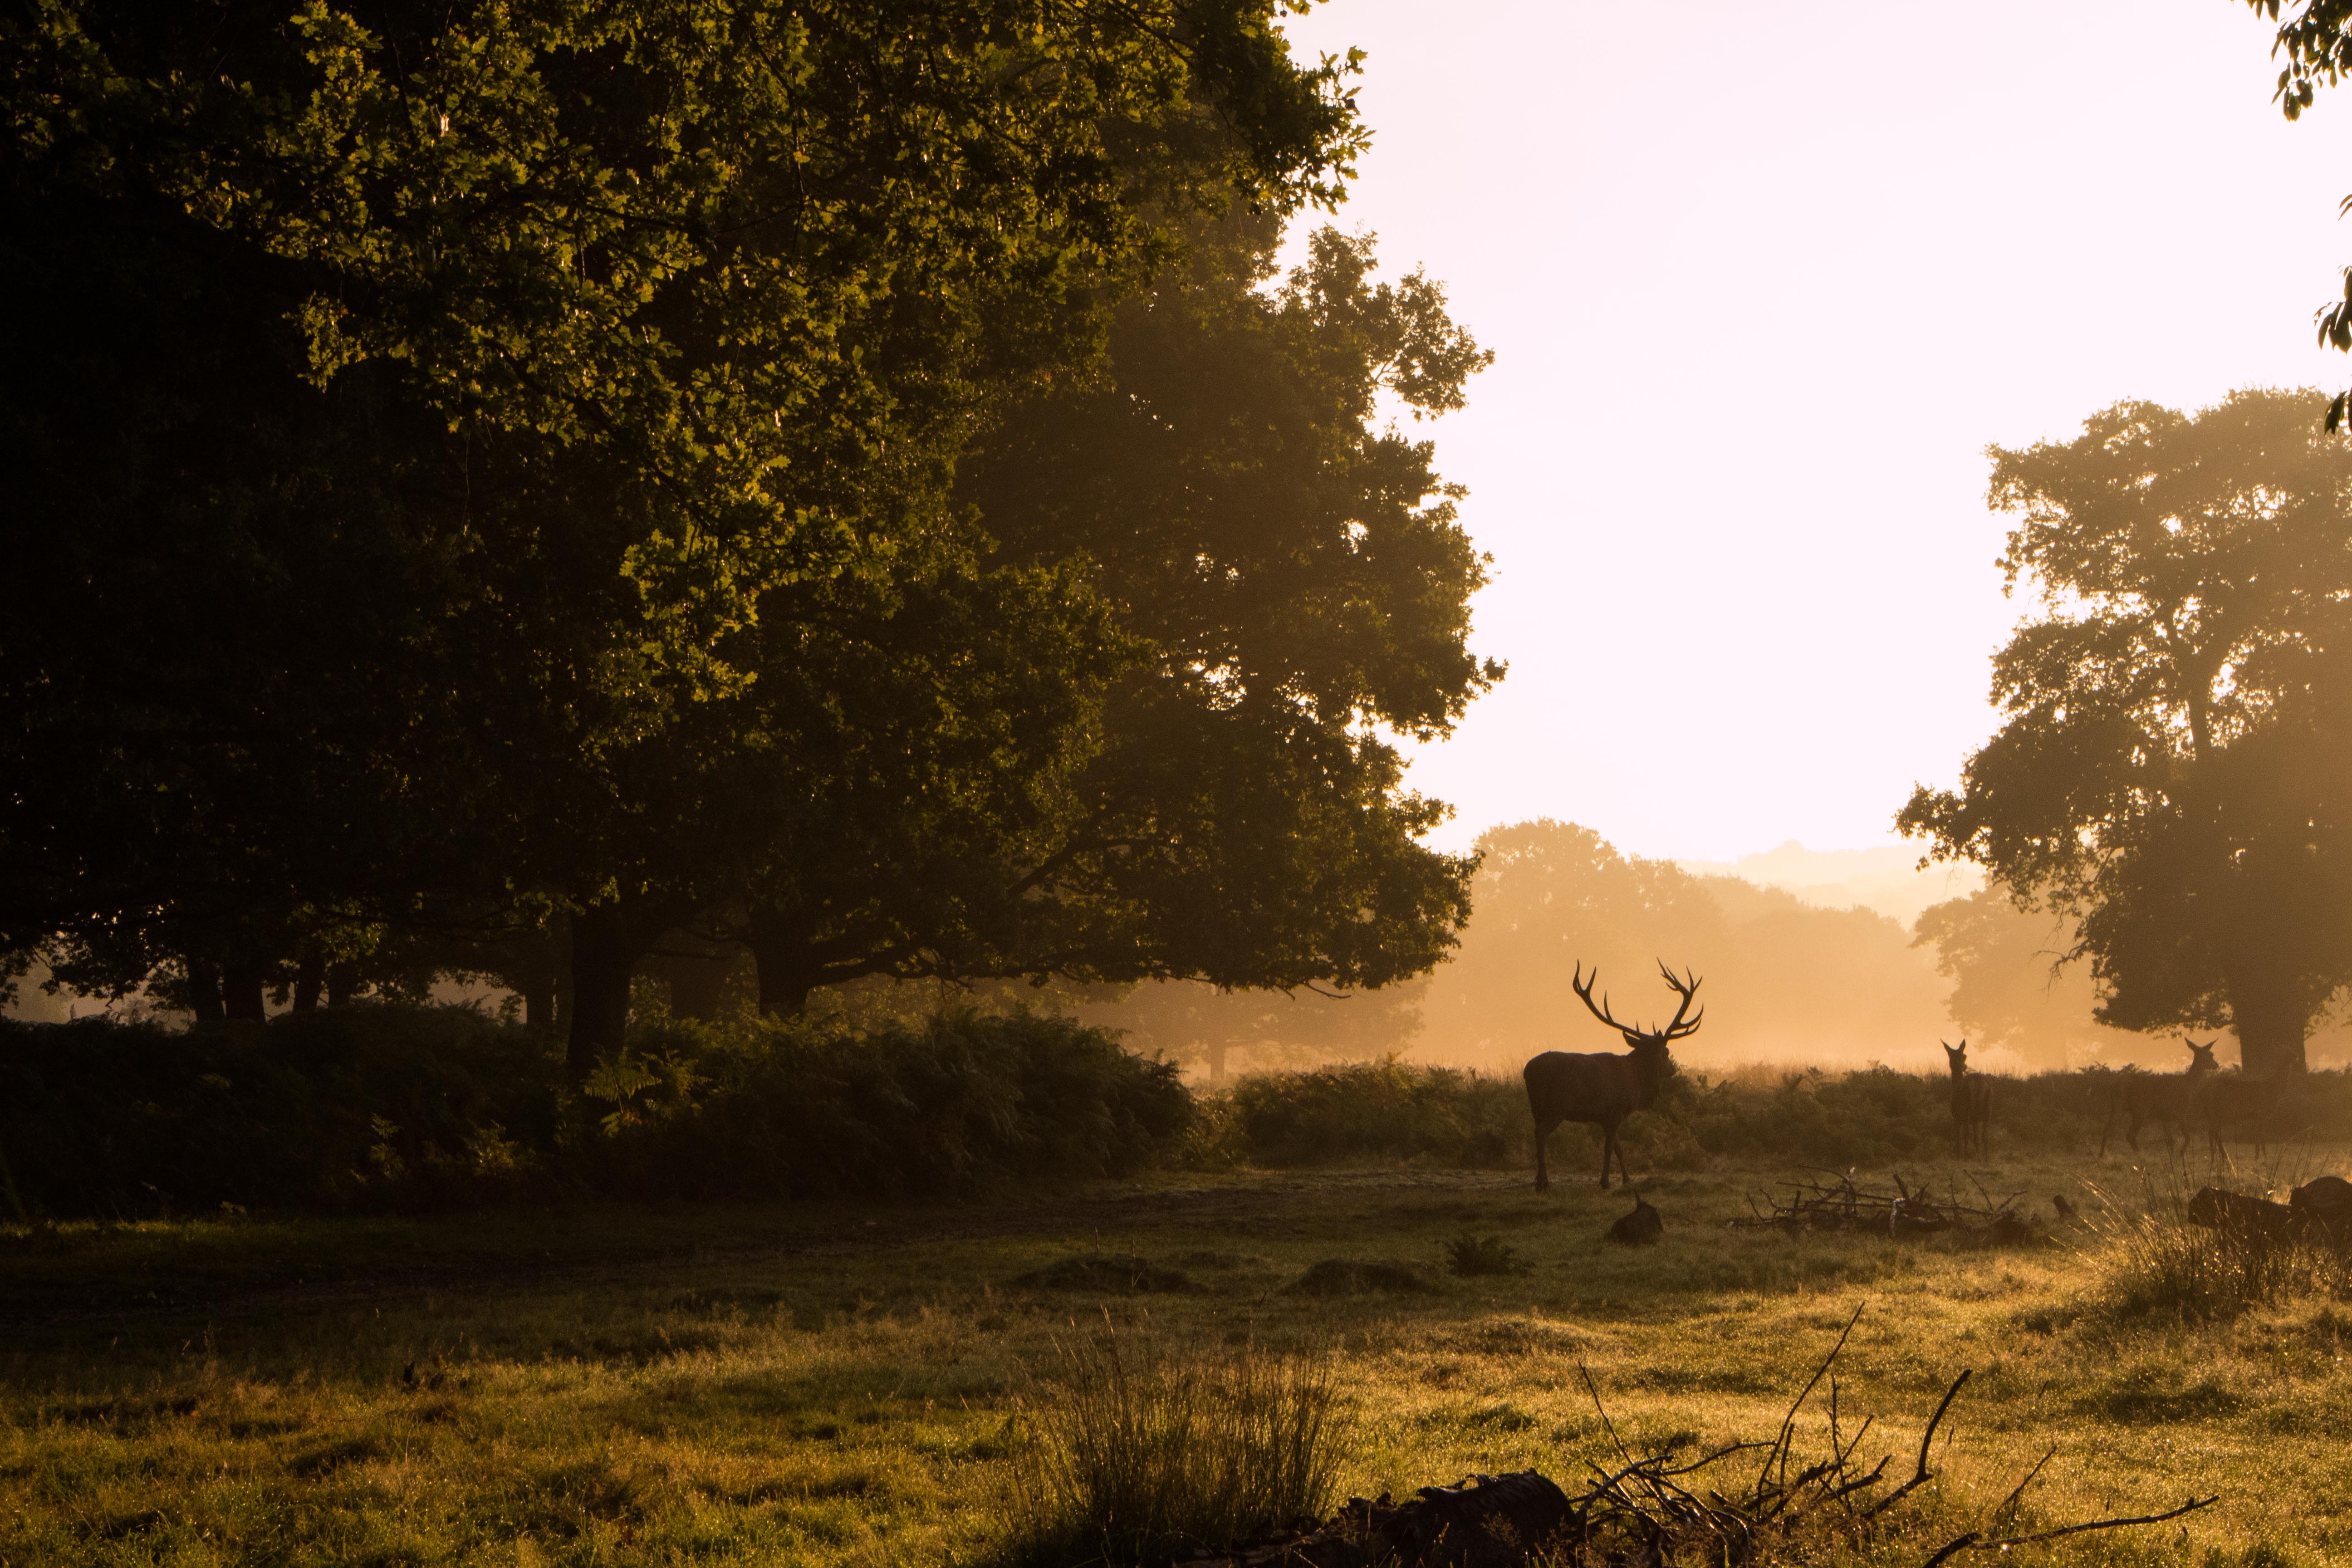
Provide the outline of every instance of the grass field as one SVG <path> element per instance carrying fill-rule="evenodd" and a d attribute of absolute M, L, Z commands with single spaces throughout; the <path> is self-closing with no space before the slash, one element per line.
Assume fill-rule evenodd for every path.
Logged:
<path fill-rule="evenodd" d="M 1615 1451 L 1583 1378 L 1588 1370 L 1622 1440 L 1636 1448 L 1766 1436 L 1857 1306 L 1863 1315 L 1839 1366 L 1844 1421 L 1878 1417 L 1865 1447 L 1907 1470 L 1924 1421 L 1959 1369 L 1976 1370 L 1937 1442 L 1938 1480 L 1916 1496 L 1916 1525 L 1864 1555 L 1915 1564 L 1936 1542 L 1984 1523 L 2047 1447 L 2057 1452 L 2014 1510 L 2021 1525 L 2161 1510 L 2209 1490 L 2225 1500 L 2181 1525 L 2081 1537 L 2007 1555 L 2032 1562 L 2315 1563 L 2352 1552 L 2352 1386 L 2343 1359 L 2352 1312 L 2312 1295 L 2204 1321 L 2113 1306 L 2108 1236 L 2147 1192 L 2200 1181 L 2204 1173 L 1996 1161 L 1974 1171 L 1989 1189 L 2028 1192 L 2048 1238 L 2007 1247 L 1726 1228 L 1781 1170 L 1718 1168 L 1644 1181 L 1669 1228 L 1654 1248 L 1612 1247 L 1601 1232 L 1626 1205 L 1580 1175 L 1539 1196 L 1526 1175 L 1407 1169 L 1168 1175 L 940 1208 L 588 1210 L 406 1221 L 222 1222 L 0 1233 L 0 1563 L 984 1563 L 1010 1529 L 1022 1402 L 1050 1404 L 1064 1343 L 1108 1329 L 1134 1345 L 1301 1345 L 1328 1351 L 1352 1420 L 1339 1485 L 1367 1495 L 1532 1465 L 1567 1480 Z M 1295 1287 L 1330 1258 L 1412 1264 L 1423 1288 L 1319 1295 Z M 1465 1278 L 1445 1271 L 1445 1242 L 1499 1236 L 1525 1271 Z M 2344 1168 L 2337 1152 L 2294 1147 L 2241 1187 Z M 1081 1259 L 1141 1258 L 1151 1290 Z M 2085 1208 L 2086 1224 L 2050 1218 L 2059 1190 Z M 1933 1155 L 1906 1170 L 1941 1184 L 1956 1173 Z"/>

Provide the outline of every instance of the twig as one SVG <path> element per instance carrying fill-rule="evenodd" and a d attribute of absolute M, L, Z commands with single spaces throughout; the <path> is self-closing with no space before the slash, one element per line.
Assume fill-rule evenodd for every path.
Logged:
<path fill-rule="evenodd" d="M 2221 1501 L 2219 1493 L 2201 1500 L 2193 1499 L 2172 1510 L 2154 1515 L 2114 1518 L 2064 1526 L 2027 1535 L 1986 1541 L 1983 1545 L 2000 1548 L 2045 1542 L 2074 1534 L 2107 1529 L 2164 1522 L 2201 1510 Z"/>
<path fill-rule="evenodd" d="M 1865 1303 L 1858 1305 L 1834 1344 L 1793 1401 L 1785 1415 L 1778 1435 L 1757 1481 L 1759 1496 L 1777 1458 L 1780 1463 L 1784 1490 L 1788 1451 L 1797 1415 L 1814 1388 L 1828 1373 L 1847 1342 L 1864 1310 Z"/>
<path fill-rule="evenodd" d="M 2004 1528 L 2011 1522 L 2026 1489 L 2058 1450 L 2053 1445 L 2026 1474 L 1995 1513 L 1993 1517 L 1995 1528 Z"/>
<path fill-rule="evenodd" d="M 1972 1375 L 1972 1368 L 1961 1372 L 1947 1391 L 1923 1435 L 1914 1476 L 1867 1510 L 1863 1516 L 1865 1520 L 1876 1517 L 1931 1478 L 1928 1461 L 1929 1449 L 1935 1434 L 1958 1394 Z"/>
<path fill-rule="evenodd" d="M 1632 1456 L 1617 1432 L 1586 1364 L 1580 1359 L 1576 1365 L 1610 1436 L 1621 1458 L 1632 1461 Z"/>
<path fill-rule="evenodd" d="M 1975 1531 L 1967 1532 L 1947 1543 L 1926 1560 L 1923 1568 L 1937 1568 L 1962 1551 L 1973 1549 L 2006 1549 L 2020 1545 L 2042 1542 L 2071 1535 L 2106 1529 L 2166 1522 L 2210 1506 L 2220 1500 L 2219 1494 L 2201 1500 L 2192 1500 L 2168 1511 L 2145 1516 L 2119 1517 L 2080 1523 L 2021 1536 L 1990 1539 Z"/>

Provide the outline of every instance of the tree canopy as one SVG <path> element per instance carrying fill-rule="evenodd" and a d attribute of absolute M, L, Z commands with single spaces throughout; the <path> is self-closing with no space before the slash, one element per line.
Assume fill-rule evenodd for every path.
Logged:
<path fill-rule="evenodd" d="M 2352 973 L 2352 453 L 2319 432 L 2320 394 L 2248 391 L 2193 416 L 2133 402 L 2095 415 L 2075 441 L 1993 451 L 1992 504 L 2021 518 L 2001 563 L 2011 587 L 2028 584 L 2044 607 L 1994 658 L 1993 694 L 2005 723 L 1967 763 L 1958 792 L 1917 788 L 1897 826 L 1931 840 L 1934 855 L 1978 861 L 2021 903 L 2080 921 L 2071 956 L 2088 959 L 2102 993 L 2100 1021 L 2128 1029 L 2233 1026 L 2251 1072 L 2301 1071 L 2306 1035 Z"/>
<path fill-rule="evenodd" d="M 155 978 L 200 1011 L 258 1016 L 267 987 L 313 999 L 365 957 L 389 975 L 470 967 L 551 1000 L 565 970 L 575 1056 L 616 1046 L 632 964 L 667 931 L 753 946 L 772 1005 L 858 974 L 1202 978 L 1216 985 L 1378 984 L 1427 967 L 1461 920 L 1465 866 L 1417 842 L 1443 808 L 1408 793 L 1388 732 L 1438 734 L 1499 671 L 1466 654 L 1466 599 L 1484 578 L 1423 443 L 1372 427 L 1376 396 L 1439 413 L 1485 360 L 1423 277 L 1373 283 L 1370 241 L 1326 233 L 1287 285 L 1264 289 L 1284 220 L 1339 193 L 1362 139 L 1341 60 L 1292 61 L 1268 0 L 1168 0 L 1079 14 L 1027 1 L 816 8 L 758 0 L 444 7 L 77 0 L 0 30 L 0 82 L 15 132 L 0 161 L 0 279 L 44 310 L 11 313 L 0 451 L 19 476 L 21 574 L 46 586 L 0 629 L 0 946 L 99 989 Z"/>
<path fill-rule="evenodd" d="M 2284 60 L 2276 86 L 2275 100 L 2291 121 L 2314 104 L 2318 87 L 2336 85 L 2352 67 L 2352 0 L 2305 0 L 2283 16 L 2282 0 L 2247 0 L 2253 10 L 2279 26 L 2273 53 Z M 2343 298 L 2322 308 L 2317 316 L 2319 341 L 2340 351 L 2352 351 L 2352 267 L 2345 269 Z M 2338 394 L 2326 407 L 2325 427 L 2332 435 L 2352 416 L 2352 392 Z M 2352 213 L 2352 196 L 2346 197 L 2343 210 Z"/>

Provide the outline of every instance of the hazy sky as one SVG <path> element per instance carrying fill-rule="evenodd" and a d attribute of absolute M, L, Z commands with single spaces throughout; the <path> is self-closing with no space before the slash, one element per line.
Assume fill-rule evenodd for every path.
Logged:
<path fill-rule="evenodd" d="M 2352 86 L 2290 126 L 2272 103 L 2271 28 L 2236 0 L 1973 0 L 1972 5 L 1481 0 L 1334 0 L 1290 29 L 1307 50 L 1367 49 L 1360 101 L 1379 139 L 1338 222 L 1378 233 L 1390 274 L 1424 263 L 1498 362 L 1435 431 L 1443 471 L 1473 489 L 1465 521 L 1495 561 L 1496 583 L 1476 601 L 1477 645 L 1512 668 L 1449 743 L 1423 753 L 1412 782 L 1459 807 L 1444 843 L 1539 813 L 1576 820 L 1639 853 L 1727 858 L 1796 837 L 1819 848 L 1880 844 L 1915 779 L 1947 784 L 1991 727 L 1987 658 L 2024 606 L 2002 598 L 1994 561 L 2005 525 L 1984 507 L 1985 445 L 2071 437 L 2087 414 L 2126 396 L 2200 406 L 2240 384 L 2345 384 L 2352 360 L 2314 347 L 2311 321 L 2352 251 L 2336 204 L 2352 186 Z"/>

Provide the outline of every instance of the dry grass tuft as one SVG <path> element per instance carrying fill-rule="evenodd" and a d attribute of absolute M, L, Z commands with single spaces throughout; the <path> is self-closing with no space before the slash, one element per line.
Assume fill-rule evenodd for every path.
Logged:
<path fill-rule="evenodd" d="M 1016 1562 L 1096 1560 L 1118 1563 L 1166 1559 L 1184 1549 L 1213 1549 L 1328 1511 L 1349 1429 L 1328 1354 L 1311 1352 L 1165 1343 L 1108 1331 L 1057 1344 L 1057 1374 L 1021 1404 L 1028 1440 L 1013 1467 Z"/>
<path fill-rule="evenodd" d="M 2189 1199 L 2178 1180 L 2153 1180 L 2138 1205 L 2122 1204 L 2093 1186 L 2105 1212 L 2084 1223 L 2097 1239 L 2102 1281 L 2094 1300 L 2104 1316 L 2118 1321 L 2153 1318 L 2183 1323 L 2228 1321 L 2250 1308 L 2310 1298 L 2342 1300 L 2352 1296 L 2352 1258 L 2305 1238 L 2279 1235 L 2240 1225 L 2198 1223 L 2190 1218 Z"/>

